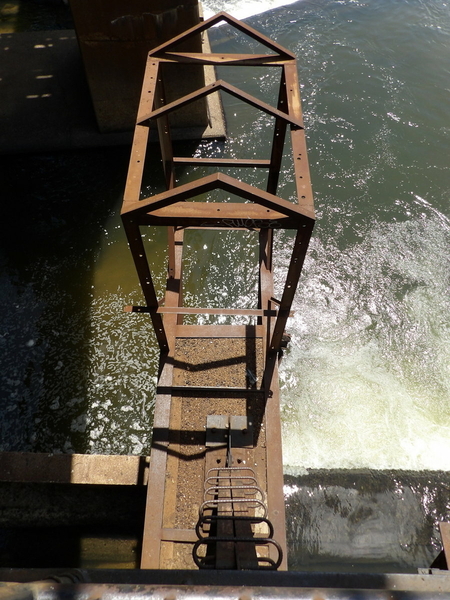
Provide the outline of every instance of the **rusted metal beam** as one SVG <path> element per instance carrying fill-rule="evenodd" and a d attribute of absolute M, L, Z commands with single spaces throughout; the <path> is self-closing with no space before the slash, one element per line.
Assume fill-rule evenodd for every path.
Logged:
<path fill-rule="evenodd" d="M 124 228 L 138 275 L 143 294 L 150 311 L 150 315 L 161 352 L 164 353 L 168 352 L 169 346 L 164 327 L 161 315 L 157 313 L 158 306 L 158 302 L 154 285 L 139 228 L 134 218 L 126 215 L 121 217 Z"/>
<path fill-rule="evenodd" d="M 192 337 L 199 338 L 224 338 L 228 337 L 233 338 L 237 338 L 241 337 L 248 338 L 253 338 L 262 337 L 263 333 L 263 329 L 262 326 L 254 325 L 230 325 L 216 324 L 214 325 L 181 325 L 177 327 L 176 336 L 178 338 L 188 338 Z"/>
<path fill-rule="evenodd" d="M 130 308 L 137 312 L 150 312 L 157 334 L 161 350 L 160 376 L 158 381 L 151 469 L 149 477 L 148 500 L 142 559 L 143 568 L 157 568 L 172 555 L 167 546 L 170 541 L 184 543 L 190 540 L 191 533 L 175 531 L 173 514 L 177 505 L 173 499 L 167 502 L 167 515 L 163 509 L 164 493 L 175 494 L 178 471 L 176 456 L 180 455 L 181 407 L 183 398 L 246 398 L 265 406 L 265 429 L 262 421 L 258 424 L 256 436 L 266 429 L 264 448 L 251 448 L 258 471 L 266 483 L 270 515 L 276 530 L 275 536 L 285 549 L 284 511 L 277 356 L 294 297 L 314 223 L 314 216 L 295 58 L 292 53 L 225 13 L 221 13 L 150 52 L 146 75 L 146 89 L 151 91 L 152 101 L 143 93 L 122 215 L 147 306 Z M 183 230 L 187 228 L 221 228 L 258 231 L 259 240 L 259 288 L 256 309 L 182 307 L 182 270 Z M 170 138 L 169 115 L 197 100 L 218 91 L 228 93 L 273 117 L 274 130 L 270 159 L 174 157 Z M 258 388 L 179 385 L 180 381 L 194 383 L 181 376 L 185 362 L 184 354 L 176 361 L 176 339 L 189 337 L 214 338 L 238 336 L 250 341 L 246 346 L 247 357 L 256 347 L 256 337 L 265 339 L 262 385 Z M 168 103 L 164 94 L 162 76 L 169 62 L 200 64 L 223 64 L 241 66 L 277 66 L 281 68 L 280 86 L 276 108 L 223 81 L 215 82 Z M 277 54 L 200 54 L 177 48 L 178 44 L 197 35 L 223 20 Z M 168 277 L 163 307 L 157 300 L 139 228 L 145 225 L 168 225 Z M 148 121 L 157 121 L 167 190 L 141 200 L 142 175 L 148 140 Z M 177 165 L 199 165 L 210 168 L 263 168 L 269 170 L 265 190 L 220 172 L 214 173 L 176 187 L 174 173 Z M 278 227 L 297 231 L 284 290 L 278 302 L 273 297 L 273 231 Z M 296 202 L 289 202 L 276 195 L 288 124 L 291 131 L 292 156 L 297 196 Z M 199 326 L 183 325 L 183 314 L 241 315 L 257 318 L 257 326 Z M 248 202 L 214 202 L 193 200 L 217 189 Z M 206 353 L 205 369 L 213 369 L 219 365 Z M 272 565 L 279 565 L 274 544 Z M 249 365 L 238 356 L 233 364 Z M 247 568 L 253 560 L 244 558 Z M 205 451 L 198 448 L 196 458 Z M 214 457 L 207 453 L 206 463 Z M 281 568 L 287 568 L 285 557 Z M 192 444 L 198 444 L 194 435 Z"/>
<path fill-rule="evenodd" d="M 255 230 L 270 228 L 297 229 L 299 218 L 287 216 L 281 212 L 250 204 L 236 203 L 210 203 L 206 204 L 199 202 L 178 202 L 170 206 L 137 215 L 136 218 L 141 225 L 170 225 L 175 223 L 179 226 L 187 228 L 246 229 Z"/>
<path fill-rule="evenodd" d="M 297 195 L 297 202 L 303 213 L 308 215 L 315 220 L 315 214 L 308 159 L 305 134 L 304 130 L 296 129 L 291 129 L 292 158 L 293 162 Z M 290 115 L 291 113 L 301 122 L 303 122 L 297 66 L 296 61 L 285 66 L 284 71 L 286 79 L 287 101 Z"/>
<path fill-rule="evenodd" d="M 268 168 L 272 162 L 268 159 L 248 159 L 226 158 L 215 158 L 193 157 L 174 157 L 174 164 L 193 165 L 202 165 L 210 167 L 227 167 L 238 168 L 247 167 L 254 168 L 258 167 L 263 168 Z"/>
<path fill-rule="evenodd" d="M 279 67 L 285 65 L 287 60 L 282 58 L 277 54 L 233 54 L 225 53 L 221 54 L 203 53 L 194 53 L 167 51 L 162 55 L 158 55 L 158 60 L 163 63 L 170 63 L 193 64 L 220 66 L 246 66 Z M 293 60 L 290 57 L 288 60 Z"/>
<path fill-rule="evenodd" d="M 302 269 L 310 239 L 312 232 L 313 226 L 305 227 L 297 232 L 296 238 L 294 242 L 291 260 L 289 266 L 283 293 L 280 303 L 278 313 L 269 347 L 269 352 L 278 352 L 281 347 L 282 337 L 286 326 L 287 320 L 290 315 L 290 311 Z"/>

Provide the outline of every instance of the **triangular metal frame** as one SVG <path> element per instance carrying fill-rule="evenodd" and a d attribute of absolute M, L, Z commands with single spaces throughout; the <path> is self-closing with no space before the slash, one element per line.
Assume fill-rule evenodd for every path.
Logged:
<path fill-rule="evenodd" d="M 151 277 L 139 231 L 139 226 L 146 224 L 163 224 L 173 228 L 196 227 L 230 227 L 230 223 L 239 223 L 241 227 L 264 229 L 291 228 L 302 232 L 302 239 L 309 239 L 314 223 L 314 213 L 299 95 L 296 61 L 293 54 L 226 13 L 220 13 L 156 48 L 149 53 L 138 115 L 122 214 L 130 245 L 160 346 L 162 352 L 167 352 L 169 347 Z M 221 79 L 170 103 L 166 103 L 161 65 L 166 59 L 174 62 L 211 63 L 211 54 L 203 61 L 200 53 L 185 53 L 181 56 L 173 54 L 173 48 L 206 30 L 223 20 L 275 52 L 276 65 L 282 68 L 278 104 L 275 108 Z M 273 147 L 270 160 L 222 159 L 174 157 L 170 133 L 169 114 L 192 102 L 220 90 L 231 94 L 246 103 L 274 117 Z M 175 185 L 174 167 L 180 163 L 213 166 L 259 167 L 269 169 L 266 191 L 219 172 L 180 186 Z M 149 124 L 154 120 L 157 124 L 167 190 L 148 198 L 142 198 L 141 185 L 149 133 Z M 281 199 L 276 193 L 285 135 L 288 125 L 291 131 L 294 170 L 298 201 L 294 203 Z M 290 293 L 282 295 L 285 300 L 278 308 L 277 324 L 268 338 L 268 353 L 278 351 L 298 279 L 287 284 Z M 220 209 L 209 203 L 202 207 L 200 202 L 186 202 L 194 197 L 220 188 L 255 204 L 251 209 L 248 204 L 224 203 Z M 266 268 L 272 270 L 272 235 L 269 231 L 265 244 Z M 262 308 L 270 300 L 260 297 L 259 304 Z M 291 262 L 296 260 L 294 255 L 299 249 L 297 240 Z M 240 64 L 241 55 L 233 55 L 233 60 Z M 169 266 L 169 273 L 174 273 L 174 264 Z M 175 256 L 173 248 L 169 250 L 169 257 Z M 268 55 L 259 62 L 263 66 Z"/>
<path fill-rule="evenodd" d="M 197 100 L 222 90 L 269 115 L 281 119 L 291 126 L 303 129 L 303 122 L 273 107 L 268 104 L 230 84 L 223 80 L 216 80 L 216 81 L 181 98 L 165 105 L 146 114 L 140 114 L 138 123 L 142 124 L 147 120 L 154 120 L 167 115 Z"/>
<path fill-rule="evenodd" d="M 168 41 L 153 49 L 148 55 L 152 57 L 162 59 L 167 59 L 169 54 L 174 52 L 178 59 L 183 61 L 183 55 L 194 57 L 196 54 L 201 61 L 205 57 L 200 53 L 179 54 L 174 50 L 179 44 L 188 40 L 207 30 L 221 22 L 224 21 L 242 33 L 253 39 L 274 52 L 274 55 L 267 55 L 267 60 L 274 59 L 283 61 L 296 58 L 294 54 L 288 50 L 241 21 L 222 11 Z M 240 55 L 233 55 L 237 57 Z"/>

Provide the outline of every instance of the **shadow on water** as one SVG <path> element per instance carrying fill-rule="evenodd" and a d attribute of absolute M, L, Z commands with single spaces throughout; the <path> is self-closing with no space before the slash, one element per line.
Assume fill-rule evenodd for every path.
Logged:
<path fill-rule="evenodd" d="M 0 223 L 0 294 L 1 314 L 0 339 L 0 392 L 2 415 L 0 430 L 0 451 L 67 452 L 89 452 L 87 421 L 90 408 L 96 401 L 90 379 L 93 338 L 94 271 L 104 240 L 108 220 L 118 215 L 129 158 L 129 148 L 3 157 L 0 168 L 3 214 Z M 54 566 L 107 564 L 134 567 L 139 555 L 138 541 L 143 524 L 145 490 L 144 486 L 83 486 L 70 484 L 72 465 L 70 456 L 60 466 L 59 479 L 67 484 L 0 484 L 2 515 L 0 522 L 0 558 L 3 566 Z M 132 519 L 128 509 L 131 504 L 135 507 Z M 117 301 L 110 310 L 121 311 Z M 120 242 L 127 253 L 125 238 Z M 101 306 L 108 302 L 109 297 L 102 299 Z"/>
<path fill-rule="evenodd" d="M 0 301 L 2 305 L 0 352 L 2 365 L 1 392 L 3 411 L 1 442 L 2 451 L 86 451 L 84 434 L 71 431 L 71 421 L 86 412 L 87 347 L 90 334 L 90 316 L 94 260 L 100 248 L 104 225 L 122 192 L 127 169 L 128 149 L 118 149 L 3 158 L 1 169 L 3 216 L 0 227 L 2 240 Z"/>

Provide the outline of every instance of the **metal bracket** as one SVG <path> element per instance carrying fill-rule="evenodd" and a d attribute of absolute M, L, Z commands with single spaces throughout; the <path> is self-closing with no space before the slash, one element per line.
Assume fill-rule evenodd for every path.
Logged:
<path fill-rule="evenodd" d="M 253 447 L 253 424 L 251 419 L 246 416 L 212 415 L 208 415 L 206 429 L 206 446 L 211 447 L 226 446 L 228 443 L 228 437 L 231 432 L 231 447 L 236 448 L 249 448 Z"/>

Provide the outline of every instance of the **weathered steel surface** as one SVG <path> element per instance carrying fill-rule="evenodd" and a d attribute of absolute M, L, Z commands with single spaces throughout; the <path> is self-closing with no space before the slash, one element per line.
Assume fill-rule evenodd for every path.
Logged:
<path fill-rule="evenodd" d="M 149 52 L 122 211 L 122 216 L 147 306 L 127 308 L 131 312 L 150 312 L 161 351 L 160 377 L 158 381 L 151 467 L 149 477 L 147 516 L 143 541 L 142 568 L 173 567 L 173 560 L 185 561 L 187 553 L 178 549 L 192 544 L 192 530 L 174 516 L 184 494 L 191 496 L 193 490 L 177 489 L 183 482 L 180 473 L 190 471 L 181 461 L 204 459 L 202 468 L 205 473 L 214 465 L 230 466 L 231 456 L 223 446 L 225 432 L 214 442 L 217 432 L 206 434 L 197 418 L 197 429 L 189 431 L 189 442 L 182 428 L 184 402 L 203 400 L 198 409 L 201 413 L 211 401 L 235 402 L 241 397 L 247 400 L 247 415 L 233 413 L 245 443 L 238 450 L 234 460 L 253 463 L 264 492 L 262 503 L 267 510 L 276 543 L 268 543 L 263 555 L 271 566 L 287 568 L 278 374 L 278 356 L 315 220 L 307 157 L 295 56 L 272 40 L 225 13 L 220 13 Z M 257 308 L 195 308 L 183 306 L 182 262 L 184 228 L 203 229 L 213 228 L 255 231 L 259 240 Z M 211 158 L 175 156 L 171 141 L 169 117 L 202 98 L 219 93 L 228 93 L 250 106 L 267 114 L 273 124 L 272 146 L 268 157 Z M 277 105 L 273 106 L 222 80 L 198 88 L 168 100 L 164 88 L 164 70 L 167 64 L 257 66 L 279 69 L 281 74 Z M 251 542 L 253 531 L 248 522 L 237 523 L 223 518 L 216 523 L 215 539 L 204 540 L 194 547 L 215 545 L 217 568 L 255 568 L 260 565 Z M 223 20 L 267 49 L 271 54 L 220 54 L 185 51 L 187 42 Z M 140 235 L 140 228 L 149 225 L 168 226 L 168 272 L 165 298 L 158 301 Z M 166 190 L 143 199 L 142 179 L 147 150 L 148 131 L 155 121 L 158 130 Z M 273 299 L 273 230 L 282 228 L 297 232 L 291 248 L 292 254 L 280 300 Z M 215 497 L 217 518 L 236 512 L 235 505 L 248 503 L 248 499 L 240 497 L 243 492 L 230 475 L 228 486 L 218 479 Z M 297 196 L 295 202 L 278 196 L 278 182 L 288 128 L 291 134 L 292 168 Z M 203 314 L 249 317 L 249 325 L 184 325 L 184 315 Z M 265 169 L 268 179 L 263 187 L 253 185 L 224 173 L 219 170 L 228 167 Z M 218 169 L 214 172 L 178 186 L 175 177 L 175 165 L 192 165 Z M 238 348 L 244 339 L 247 358 L 236 354 L 225 360 L 208 350 L 208 343 L 220 347 L 219 341 L 227 339 Z M 210 373 L 234 364 L 233 377 L 219 387 L 203 373 Z M 188 341 L 199 355 L 204 350 L 206 356 L 187 362 L 177 354 L 177 343 Z M 239 198 L 242 202 L 215 202 L 203 197 L 218 189 Z M 259 377 L 255 376 L 257 343 L 261 349 Z M 228 421 L 228 416 L 217 407 L 211 422 L 220 417 Z M 182 382 L 174 374 L 177 369 L 190 372 Z M 239 425 L 241 418 L 252 422 L 253 429 Z M 201 499 L 192 497 L 192 503 L 197 506 Z M 201 566 L 203 560 L 200 555 L 195 563 Z M 236 546 L 236 535 L 242 540 Z"/>

